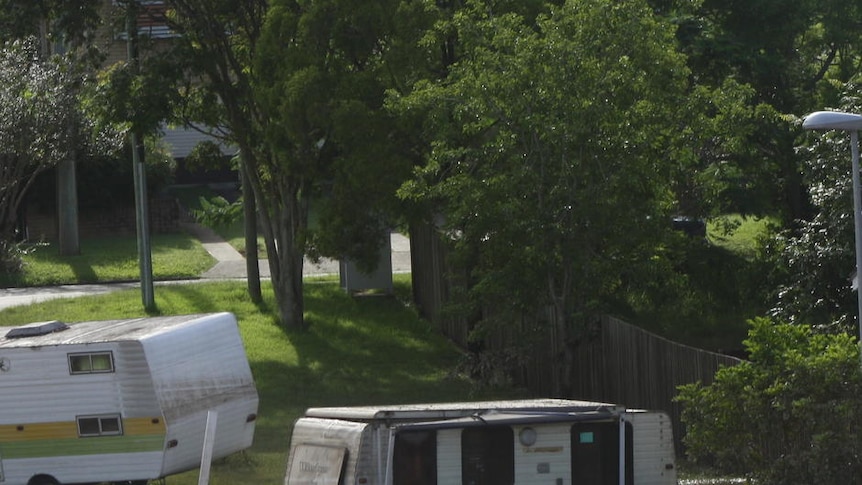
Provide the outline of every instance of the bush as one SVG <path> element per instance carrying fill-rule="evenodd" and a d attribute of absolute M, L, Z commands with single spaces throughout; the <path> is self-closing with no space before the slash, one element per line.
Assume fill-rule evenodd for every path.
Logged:
<path fill-rule="evenodd" d="M 746 344 L 751 361 L 719 370 L 712 385 L 693 384 L 680 387 L 679 401 L 684 405 L 682 419 L 686 427 L 685 445 L 692 460 L 711 465 L 726 473 L 746 474 L 765 484 L 811 484 L 862 483 L 862 443 L 859 438 L 862 427 L 862 375 L 856 338 L 846 334 L 814 334 L 809 327 L 774 323 L 766 319 L 755 319 L 752 324 Z"/>
<path fill-rule="evenodd" d="M 23 257 L 23 252 L 20 245 L 13 242 L 0 239 L 0 274 L 7 274 L 12 275 L 22 273 L 24 266 Z"/>

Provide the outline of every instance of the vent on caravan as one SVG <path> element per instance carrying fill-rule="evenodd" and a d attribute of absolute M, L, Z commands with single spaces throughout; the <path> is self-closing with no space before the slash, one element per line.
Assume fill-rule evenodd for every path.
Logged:
<path fill-rule="evenodd" d="M 6 333 L 5 337 L 10 339 L 30 337 L 46 335 L 51 333 L 63 331 L 69 328 L 64 322 L 56 321 L 38 322 L 29 324 L 11 329 Z"/>

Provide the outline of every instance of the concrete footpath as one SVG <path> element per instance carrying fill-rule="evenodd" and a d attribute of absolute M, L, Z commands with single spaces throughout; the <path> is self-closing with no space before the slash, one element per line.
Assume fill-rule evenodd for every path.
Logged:
<path fill-rule="evenodd" d="M 183 229 L 200 241 L 203 246 L 217 262 L 197 279 L 178 281 L 155 281 L 155 285 L 181 284 L 217 280 L 239 280 L 247 278 L 246 261 L 242 255 L 210 229 L 196 224 L 184 224 Z M 13 288 L 0 288 L 0 310 L 16 306 L 33 304 L 52 299 L 69 298 L 101 294 L 119 290 L 139 288 L 139 282 L 120 283 L 65 285 L 49 287 Z M 391 233 L 391 256 L 393 273 L 404 273 L 410 271 L 410 247 L 408 238 L 398 233 Z M 305 260 L 303 275 L 307 277 L 339 274 L 339 262 L 335 260 L 323 260 L 317 263 Z M 268 261 L 259 260 L 260 278 L 267 279 L 270 275 Z"/>

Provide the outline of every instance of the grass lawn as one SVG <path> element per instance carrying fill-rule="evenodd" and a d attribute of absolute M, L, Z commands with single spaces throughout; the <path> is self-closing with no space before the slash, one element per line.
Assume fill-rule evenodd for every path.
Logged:
<path fill-rule="evenodd" d="M 336 278 L 305 280 L 306 317 L 311 329 L 303 333 L 286 331 L 276 324 L 274 302 L 268 282 L 264 287 L 265 302 L 260 307 L 250 303 L 242 282 L 197 283 L 156 287 L 158 314 L 185 314 L 205 312 L 230 311 L 237 315 L 243 339 L 260 396 L 260 407 L 254 444 L 251 449 L 214 464 L 210 483 L 214 485 L 254 485 L 279 484 L 283 481 L 292 424 L 306 408 L 313 406 L 353 405 L 484 399 L 513 397 L 520 394 L 511 389 L 490 390 L 480 387 L 454 372 L 462 354 L 418 316 L 407 303 L 410 294 L 409 275 L 396 275 L 396 297 L 351 298 L 339 288 Z M 70 322 L 143 316 L 139 291 L 123 291 L 107 295 L 54 301 L 0 311 L 2 326 L 54 319 Z M 190 485 L 198 483 L 195 471 L 167 478 L 168 485 Z"/>
<path fill-rule="evenodd" d="M 744 217 L 737 214 L 732 214 L 713 219 L 708 222 L 707 227 L 710 242 L 716 246 L 723 248 L 739 256 L 749 260 L 753 259 L 756 255 L 758 243 L 758 239 L 767 234 L 769 225 L 778 222 L 769 218 Z"/>
<path fill-rule="evenodd" d="M 24 257 L 25 271 L 18 275 L 0 274 L 0 287 L 17 287 L 138 280 L 140 275 L 137 251 L 137 241 L 135 236 L 117 236 L 108 238 L 81 240 L 81 254 L 76 256 L 60 256 L 55 244 L 49 244 L 32 246 L 30 253 Z M 215 260 L 207 253 L 198 240 L 184 233 L 152 235 L 151 240 L 152 263 L 154 278 L 161 280 L 188 279 L 197 278 L 214 264 Z"/>

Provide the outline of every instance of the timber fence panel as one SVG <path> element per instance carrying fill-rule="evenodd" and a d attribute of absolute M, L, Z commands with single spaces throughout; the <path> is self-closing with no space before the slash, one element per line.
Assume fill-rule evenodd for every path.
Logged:
<path fill-rule="evenodd" d="M 545 309 L 533 318 L 507 318 L 521 324 L 491 333 L 479 348 L 481 352 L 494 352 L 505 355 L 514 345 L 527 353 L 510 372 L 516 384 L 524 387 L 535 395 L 604 401 L 636 408 L 660 410 L 668 413 L 672 420 L 678 452 L 682 450 L 680 439 L 684 432 L 680 418 L 680 405 L 674 400 L 680 385 L 698 382 L 709 384 L 720 367 L 739 364 L 739 359 L 679 344 L 607 315 L 576 346 L 572 369 L 560 369 L 565 342 L 548 322 L 554 321 L 552 309 Z M 452 302 L 454 291 L 465 279 L 453 276 L 446 257 L 447 251 L 445 239 L 432 224 L 411 226 L 411 256 L 414 298 L 420 313 L 453 342 L 466 350 L 471 327 L 478 318 L 493 319 L 495 309 L 485 308 L 481 316 L 470 318 L 446 311 L 446 306 Z M 567 370 L 573 382 L 559 382 Z M 569 395 L 559 395 L 564 388 Z M 527 334 L 529 342 L 522 340 Z"/>

